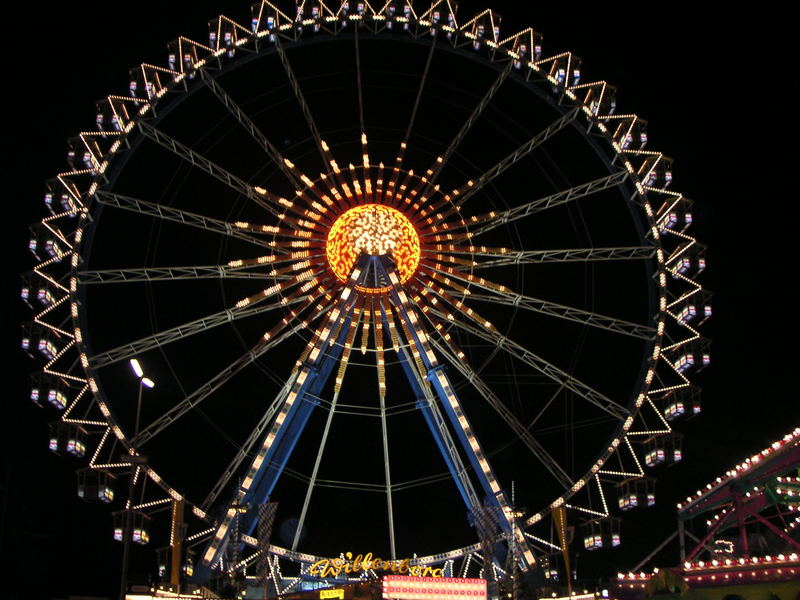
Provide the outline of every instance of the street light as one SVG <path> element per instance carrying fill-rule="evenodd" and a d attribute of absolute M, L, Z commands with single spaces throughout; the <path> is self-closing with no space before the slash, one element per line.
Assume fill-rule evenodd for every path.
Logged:
<path fill-rule="evenodd" d="M 142 369 L 138 360 L 136 359 L 131 359 L 130 364 L 137 378 L 141 379 L 144 375 L 143 369 Z"/>
<path fill-rule="evenodd" d="M 134 455 L 124 456 L 123 459 L 129 462 L 134 469 L 130 477 L 128 498 L 125 511 L 123 538 L 123 548 L 122 569 L 120 585 L 120 600 L 125 600 L 129 566 L 129 555 L 132 532 L 131 521 L 132 504 L 134 483 L 142 464 L 146 461 L 145 457 L 139 456 L 138 453 Z M 130 366 L 138 381 L 137 405 L 134 432 L 132 439 L 135 439 L 139 432 L 142 394 L 144 388 L 152 389 L 155 385 L 154 381 L 144 375 L 144 371 L 137 359 L 130 359 Z"/>
<path fill-rule="evenodd" d="M 155 382 L 151 379 L 144 376 L 144 372 L 138 360 L 136 359 L 130 359 L 130 365 L 139 382 L 137 403 L 136 420 L 135 422 L 134 437 L 138 436 L 139 431 L 142 391 L 144 387 L 151 389 L 155 386 Z"/>

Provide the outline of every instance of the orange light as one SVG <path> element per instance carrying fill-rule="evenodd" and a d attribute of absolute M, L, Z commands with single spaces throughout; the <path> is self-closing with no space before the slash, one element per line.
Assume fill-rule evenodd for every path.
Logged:
<path fill-rule="evenodd" d="M 351 208 L 338 217 L 328 233 L 326 244 L 326 255 L 331 268 L 338 279 L 344 282 L 349 275 L 359 255 L 363 253 L 375 256 L 391 254 L 395 261 L 400 280 L 403 284 L 414 274 L 420 259 L 420 244 L 418 235 L 408 218 L 399 211 L 389 206 L 374 204 L 366 204 Z"/>

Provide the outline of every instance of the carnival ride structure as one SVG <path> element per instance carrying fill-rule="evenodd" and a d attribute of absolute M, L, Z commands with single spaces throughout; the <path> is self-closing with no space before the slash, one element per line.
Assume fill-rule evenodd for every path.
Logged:
<path fill-rule="evenodd" d="M 655 491 L 643 468 L 679 463 L 682 445 L 670 422 L 699 413 L 699 399 L 687 376 L 709 363 L 708 344 L 697 327 L 711 315 L 709 295 L 694 278 L 705 269 L 704 249 L 690 234 L 692 202 L 672 188 L 672 160 L 647 147 L 647 123 L 636 115 L 616 112 L 615 88 L 604 81 L 583 82 L 579 59 L 570 53 L 544 55 L 540 33 L 530 28 L 505 36 L 493 10 L 462 18 L 452 1 L 421 6 L 406 2 L 296 2 L 287 13 L 268 1 L 254 5 L 247 24 L 222 16 L 210 21 L 207 41 L 180 38 L 171 44 L 163 66 L 143 64 L 131 71 L 129 91 L 98 102 L 95 131 L 83 131 L 69 141 L 68 168 L 48 182 L 44 200 L 51 214 L 31 228 L 30 247 L 37 264 L 24 279 L 22 296 L 36 311 L 23 330 L 23 348 L 41 362 L 30 397 L 53 414 L 51 450 L 83 461 L 78 490 L 85 500 L 111 504 L 121 496 L 117 479 L 127 477 L 128 492 L 114 530 L 120 541 L 168 545 L 172 575 L 246 572 L 260 558 L 278 594 L 297 589 L 315 562 L 356 546 L 454 574 L 500 577 L 512 567 L 533 570 L 543 555 L 561 552 L 567 539 L 553 531 L 553 514 L 584 520 L 583 545 L 592 550 L 621 543 L 605 496 L 614 490 L 621 511 L 653 504 Z M 269 500 L 278 500 L 275 537 L 258 520 Z M 158 532 L 159 515 L 169 508 L 171 525 Z"/>

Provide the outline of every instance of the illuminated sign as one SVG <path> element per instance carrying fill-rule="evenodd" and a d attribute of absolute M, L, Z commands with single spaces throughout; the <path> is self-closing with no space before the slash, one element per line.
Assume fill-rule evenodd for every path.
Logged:
<path fill-rule="evenodd" d="M 322 577 L 336 577 L 343 573 L 347 575 L 369 570 L 378 571 L 387 571 L 419 577 L 441 578 L 444 571 L 440 568 L 410 564 L 411 559 L 393 560 L 384 560 L 378 557 L 373 557 L 371 551 L 365 555 L 359 554 L 354 557 L 351 552 L 346 552 L 343 558 L 328 558 L 322 559 L 312 564 L 309 571 L 311 575 Z"/>
<path fill-rule="evenodd" d="M 405 576 L 390 575 L 384 577 L 382 583 L 382 596 L 384 600 L 433 600 L 445 597 L 449 600 L 487 600 L 487 584 L 485 579 L 463 578 L 436 578 Z"/>

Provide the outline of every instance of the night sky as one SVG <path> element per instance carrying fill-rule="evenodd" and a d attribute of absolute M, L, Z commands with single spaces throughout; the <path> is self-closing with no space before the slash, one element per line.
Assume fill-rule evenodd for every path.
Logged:
<path fill-rule="evenodd" d="M 649 146 L 675 159 L 673 186 L 695 201 L 695 236 L 708 246 L 708 267 L 701 280 L 714 294 L 714 314 L 704 333 L 713 340 L 711 365 L 695 379 L 703 388 L 703 415 L 677 428 L 686 435 L 684 464 L 656 474 L 660 483 L 657 508 L 625 520 L 622 550 L 578 558 L 579 576 L 593 577 L 629 568 L 674 529 L 674 504 L 737 462 L 789 431 L 800 422 L 800 405 L 795 394 L 796 344 L 795 240 L 796 236 L 795 100 L 798 92 L 786 15 L 768 3 L 735 14 L 700 14 L 673 6 L 643 9 L 639 4 L 609 5 L 593 15 L 565 5 L 523 9 L 529 3 L 504 1 L 493 5 L 503 16 L 505 33 L 532 25 L 544 34 L 545 56 L 569 49 L 583 59 L 583 81 L 604 79 L 618 86 L 618 112 L 633 112 L 649 120 Z M 146 0 L 109 9 L 106 2 L 61 3 L 43 10 L 39 4 L 17 5 L 3 28 L 7 41 L 4 94 L 12 103 L 5 111 L 3 154 L 5 201 L 11 218 L 4 241 L 8 261 L 5 323 L 9 390 L 3 396 L 3 426 L 1 564 L 6 575 L 0 597 L 50 598 L 76 594 L 114 595 L 117 583 L 120 548 L 111 539 L 110 510 L 78 501 L 72 464 L 46 450 L 46 416 L 27 399 L 31 363 L 18 349 L 18 323 L 30 317 L 18 297 L 19 273 L 32 267 L 27 245 L 27 226 L 46 215 L 42 200 L 45 180 L 65 167 L 66 138 L 78 131 L 94 129 L 94 102 L 108 93 L 126 93 L 128 68 L 143 61 L 165 63 L 164 44 L 180 34 L 205 40 L 205 21 L 221 12 L 246 22 L 247 2 L 154 2 Z M 461 3 L 460 16 L 467 14 L 471 3 Z"/>

